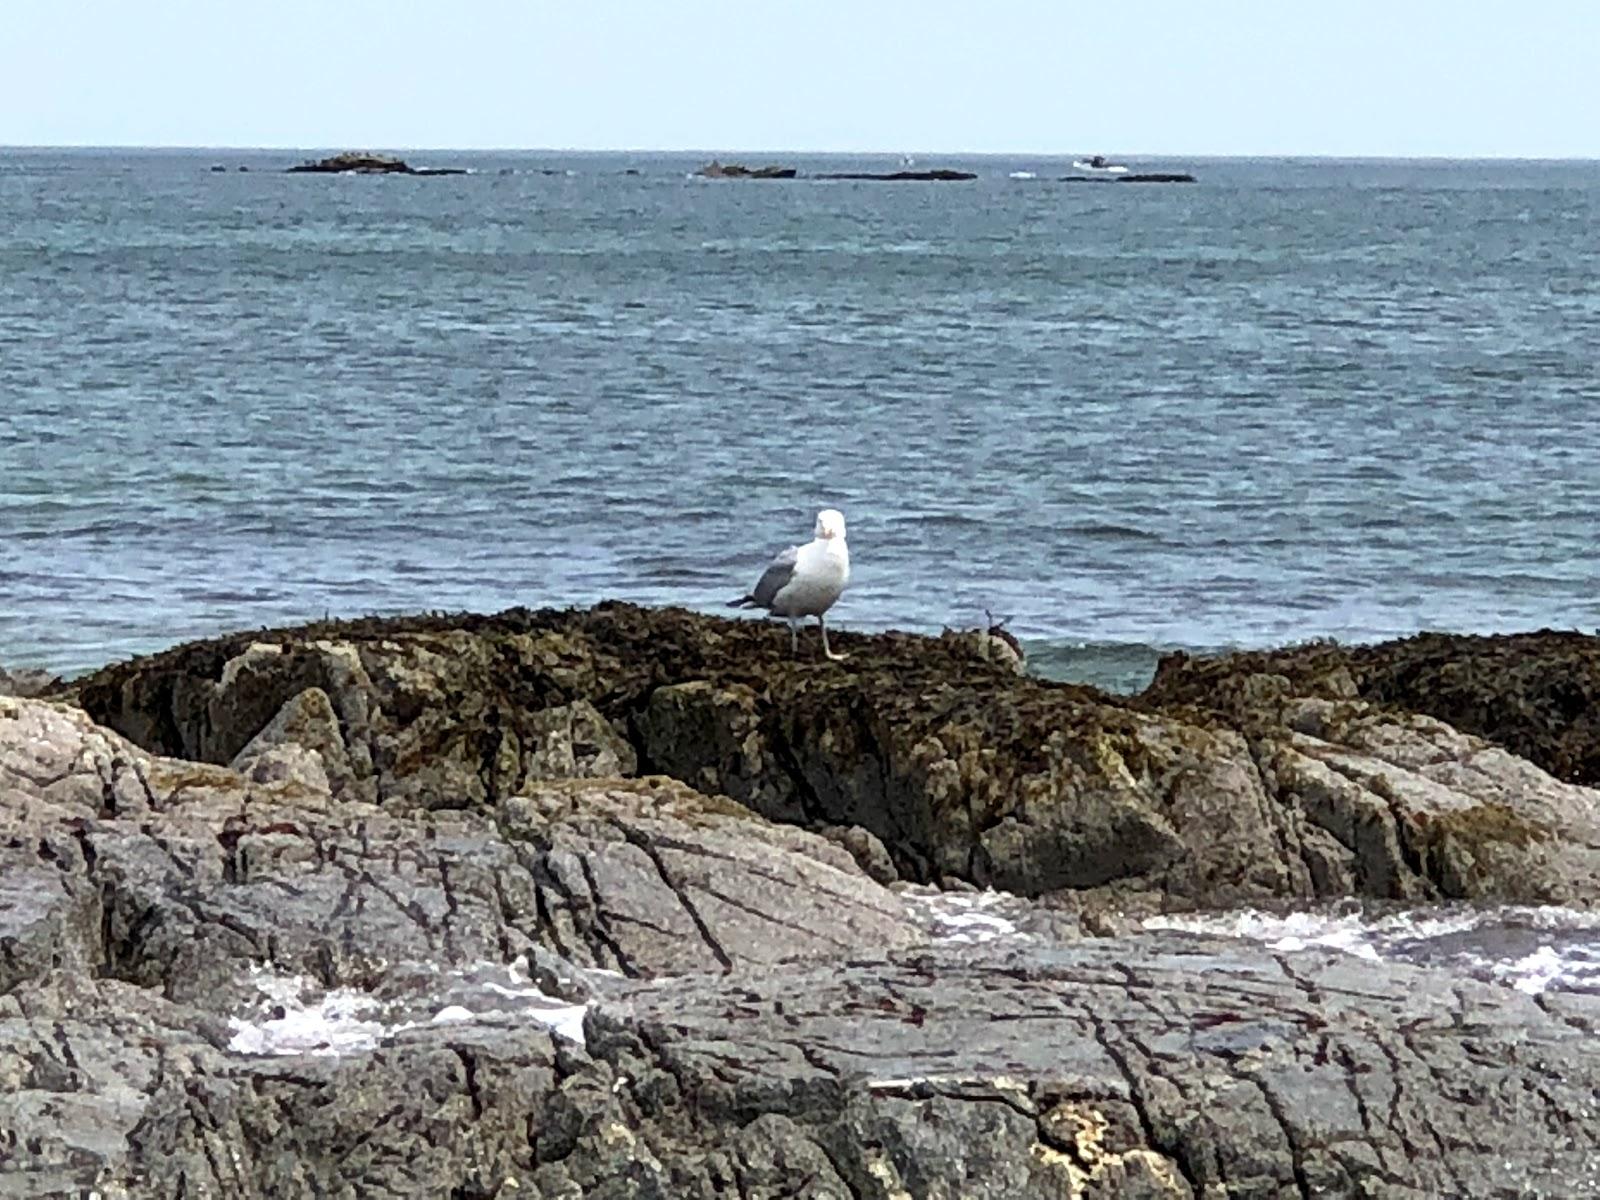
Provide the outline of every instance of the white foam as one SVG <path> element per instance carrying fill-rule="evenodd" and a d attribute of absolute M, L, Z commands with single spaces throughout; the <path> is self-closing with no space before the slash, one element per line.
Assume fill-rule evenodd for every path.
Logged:
<path fill-rule="evenodd" d="M 394 1034 L 423 1026 L 465 1023 L 511 1015 L 526 1018 L 579 1045 L 584 1043 L 583 1022 L 589 1007 L 548 996 L 530 981 L 525 960 L 519 959 L 504 969 L 510 985 L 487 979 L 477 986 L 478 991 L 523 1002 L 510 1009 L 495 1001 L 478 1010 L 461 1003 L 444 1004 L 427 1021 L 387 1020 L 383 1005 L 371 995 L 347 988 L 321 992 L 313 980 L 252 967 L 251 981 L 264 998 L 259 1019 L 230 1018 L 230 1049 L 237 1053 L 262 1056 L 311 1054 L 340 1055 L 373 1048 Z"/>
<path fill-rule="evenodd" d="M 921 1085 L 935 1085 L 959 1080 L 961 1076 L 949 1075 L 923 1075 L 891 1078 L 869 1079 L 865 1084 L 870 1091 L 905 1091 Z"/>
<path fill-rule="evenodd" d="M 275 1014 L 254 1023 L 237 1018 L 229 1019 L 233 1034 L 228 1047 L 238 1053 L 253 1055 L 336 1055 L 374 1047 L 387 1031 L 382 1023 L 369 1018 L 379 1006 L 372 998 L 350 989 L 336 989 L 307 1004 L 302 998 L 310 981 L 303 978 L 266 974 L 253 969 L 254 983 L 273 1007 L 269 1010 Z"/>
<path fill-rule="evenodd" d="M 526 958 L 519 955 L 508 967 L 507 973 L 512 984 L 508 987 L 489 981 L 485 986 L 503 995 L 528 1001 L 521 1011 L 536 1021 L 547 1026 L 559 1035 L 580 1045 L 584 1044 L 583 1020 L 589 1006 L 585 1004 L 571 1004 L 546 994 L 533 983 Z"/>
<path fill-rule="evenodd" d="M 1272 914 L 1247 909 L 1233 913 L 1213 915 L 1155 916 L 1142 922 L 1146 929 L 1171 929 L 1238 937 L 1266 943 L 1272 949 L 1288 951 L 1302 950 L 1315 946 L 1332 948 L 1373 960 L 1383 957 L 1379 945 L 1399 938 L 1429 939 L 1474 928 L 1485 918 L 1483 913 L 1434 914 L 1400 913 L 1371 920 L 1358 912 L 1332 914 L 1312 912 Z"/>
<path fill-rule="evenodd" d="M 1025 908 L 1025 902 L 1008 893 L 987 890 L 980 893 L 909 892 L 903 896 L 909 906 L 930 921 L 933 935 L 941 941 L 956 943 L 985 943 L 1000 939 L 1028 939 L 1005 910 L 1020 912 Z"/>
<path fill-rule="evenodd" d="M 548 1006 L 531 1006 L 524 1010 L 525 1014 L 567 1040 L 579 1045 L 585 1043 L 584 1020 L 588 1005 L 572 1005 L 552 1004 Z"/>
<path fill-rule="evenodd" d="M 1542 946 L 1535 951 L 1514 961 L 1493 964 L 1491 970 L 1497 978 L 1528 994 L 1540 994 L 1553 984 L 1560 982 L 1568 975 L 1567 965 L 1551 946 Z"/>
<path fill-rule="evenodd" d="M 1513 960 L 1505 959 L 1485 964 L 1490 977 L 1530 995 L 1538 995 L 1548 990 L 1600 992 L 1600 942 L 1593 942 L 1586 946 L 1566 946 L 1559 949 L 1554 945 L 1542 944 L 1531 952 Z"/>
<path fill-rule="evenodd" d="M 1555 906 L 1506 906 L 1491 908 L 1415 909 L 1370 918 L 1358 911 L 1272 914 L 1249 910 L 1220 914 L 1151 917 L 1142 927 L 1244 938 L 1287 953 L 1326 948 L 1372 961 L 1425 963 L 1512 987 L 1531 995 L 1549 990 L 1600 989 L 1600 916 Z"/>

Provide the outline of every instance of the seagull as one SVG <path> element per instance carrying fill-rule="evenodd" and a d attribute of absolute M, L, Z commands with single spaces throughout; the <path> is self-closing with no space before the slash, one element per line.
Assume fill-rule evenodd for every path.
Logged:
<path fill-rule="evenodd" d="M 786 619 L 790 625 L 792 653 L 798 654 L 798 629 L 806 616 L 817 616 L 824 655 L 835 662 L 848 657 L 829 648 L 824 615 L 844 590 L 849 580 L 849 560 L 844 517 L 837 509 L 823 509 L 816 517 L 814 539 L 805 545 L 788 548 L 773 559 L 749 594 L 730 602 L 730 607 L 759 607 Z"/>

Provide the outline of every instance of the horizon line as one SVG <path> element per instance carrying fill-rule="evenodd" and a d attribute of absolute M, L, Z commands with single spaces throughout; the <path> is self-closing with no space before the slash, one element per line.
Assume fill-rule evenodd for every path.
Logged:
<path fill-rule="evenodd" d="M 1070 159 L 1091 151 L 1035 150 L 821 149 L 722 147 L 444 146 L 369 143 L 356 147 L 346 143 L 283 145 L 233 145 L 198 143 L 0 143 L 0 151 L 135 151 L 287 153 L 336 149 L 364 152 L 408 152 L 485 154 L 662 155 L 714 155 L 773 156 L 789 155 L 887 157 L 943 155 L 964 158 L 1005 158 Z M 1114 150 L 1094 152 L 1117 158 L 1374 162 L 1486 162 L 1575 163 L 1600 161 L 1600 154 L 1508 154 L 1271 152 L 1259 151 L 1203 152 Z"/>

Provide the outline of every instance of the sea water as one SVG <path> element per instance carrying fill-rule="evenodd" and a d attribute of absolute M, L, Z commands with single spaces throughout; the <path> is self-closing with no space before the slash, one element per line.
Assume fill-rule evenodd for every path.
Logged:
<path fill-rule="evenodd" d="M 807 536 L 817 507 L 847 513 L 855 584 L 829 618 L 841 629 L 926 631 L 1006 619 L 1044 672 L 1136 689 L 1162 647 L 1258 646 L 1314 637 L 1368 640 L 1433 628 L 1464 631 L 1593 626 L 1600 620 L 1594 535 L 1599 504 L 1600 163 L 1154 160 L 1136 166 L 1196 173 L 1196 185 L 1063 184 L 1068 158 L 940 158 L 980 176 L 962 184 L 702 180 L 691 174 L 707 156 L 408 153 L 411 162 L 473 169 L 443 178 L 288 176 L 301 152 L 0 151 L 0 663 L 72 672 L 204 634 L 332 615 L 592 603 L 605 597 L 716 610 L 749 587 L 772 552 Z M 898 161 L 773 155 L 803 171 L 895 168 Z"/>

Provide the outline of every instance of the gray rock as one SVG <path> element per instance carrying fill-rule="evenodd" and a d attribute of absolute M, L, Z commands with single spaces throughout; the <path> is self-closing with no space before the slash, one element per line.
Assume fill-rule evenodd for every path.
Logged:
<path fill-rule="evenodd" d="M 709 178 L 769 179 L 794 179 L 797 173 L 795 168 L 776 165 L 770 165 L 752 168 L 742 164 L 732 163 L 725 164 L 713 160 L 695 172 L 699 176 Z"/>
<path fill-rule="evenodd" d="M 773 739 L 767 705 L 757 689 L 739 682 L 720 687 L 704 679 L 654 688 L 634 722 L 642 754 L 658 769 L 705 791 L 730 795 L 774 820 L 804 824 L 812 815 L 807 809 L 808 794 L 781 757 L 787 749 Z"/>
<path fill-rule="evenodd" d="M 22 668 L 9 672 L 0 666 L 0 696 L 12 696 L 26 698 L 37 697 L 65 686 L 64 681 L 51 673 L 38 669 Z"/>
<path fill-rule="evenodd" d="M 394 156 L 358 151 L 346 151 L 323 159 L 311 160 L 286 168 L 287 173 L 350 174 L 428 176 L 447 176 L 468 174 L 467 168 L 417 168 Z"/>
<path fill-rule="evenodd" d="M 601 777 L 624 777 L 637 773 L 636 755 L 630 743 L 585 699 L 540 710 L 530 720 L 530 738 L 523 750 L 520 778 L 524 781 Z"/>
<path fill-rule="evenodd" d="M 61 973 L 25 983 L 0 1000 L 0 1125 L 10 1134 L 0 1184 L 7 1195 L 100 1188 L 103 1195 L 323 1195 L 975 1197 L 1144 1196 L 1593 1196 L 1600 1193 L 1599 1059 L 1590 1052 L 1597 1002 L 1558 1017 L 1520 993 L 1336 955 L 1287 959 L 1237 944 L 1171 934 L 1002 953 L 926 953 L 900 960 L 671 978 L 634 986 L 599 1002 L 580 1047 L 509 1017 L 393 1030 L 375 1047 L 332 1056 L 249 1057 L 225 1051 L 227 1031 L 204 1013 L 118 981 Z"/>
<path fill-rule="evenodd" d="M 235 760 L 234 767 L 252 782 L 264 784 L 289 783 L 307 791 L 332 794 L 333 786 L 328 777 L 322 754 L 295 743 L 286 743 L 258 748 L 248 755 Z"/>
<path fill-rule="evenodd" d="M 485 801 L 453 809 L 406 791 L 420 776 L 375 753 L 370 778 L 396 787 L 391 808 L 287 778 L 264 782 L 224 767 L 151 754 L 63 703 L 3 698 L 0 712 L 0 1195 L 233 1196 L 399 1195 L 569 1197 L 1543 1196 L 1599 1196 L 1600 997 L 1579 992 L 1538 997 L 1417 967 L 1098 922 L 1112 937 L 1073 938 L 1070 916 L 1027 923 L 1030 938 L 964 946 L 929 943 L 902 899 L 865 876 L 874 835 L 846 829 L 831 840 L 666 778 L 527 780 L 523 739 L 476 775 Z M 1039 812 L 1047 839 L 1074 822 L 1100 845 L 1158 819 L 1188 849 L 1200 829 L 1240 830 L 1246 849 L 1194 847 L 1200 866 L 1164 859 L 1153 875 L 1180 897 L 1257 845 L 1256 828 L 1324 832 L 1327 868 L 1368 887 L 1508 886 L 1509 873 L 1570 881 L 1586 871 L 1593 795 L 1432 720 L 1295 696 L 1243 733 L 1134 711 L 1110 719 L 1100 701 L 983 690 L 997 714 L 945 694 L 937 717 L 920 716 L 881 675 L 862 682 L 800 669 L 783 712 L 764 712 L 753 731 L 796 781 L 858 761 L 870 729 L 901 801 L 940 799 L 901 828 L 965 820 L 982 836 L 1018 812 Z M 218 677 L 192 683 L 191 732 L 222 747 L 235 737 L 216 720 L 267 707 L 243 682 L 287 690 L 261 724 L 345 663 L 344 698 L 327 697 L 345 732 L 370 682 L 364 744 L 381 750 L 428 718 L 398 698 L 448 686 L 420 658 L 333 647 L 218 655 Z M 1077 721 L 1033 763 L 1006 764 L 965 728 L 1022 726 L 1051 714 Z M 283 1054 L 247 1053 L 313 1001 L 347 1024 Z M 579 1045 L 541 1023 L 553 996 L 590 1004 Z M 849 709 L 864 687 L 879 689 L 908 727 L 873 725 Z M 846 795 L 837 782 L 802 805 L 822 814 Z M 574 687 L 597 660 L 556 658 Z M 314 698 L 298 702 L 313 732 L 330 728 Z M 1109 887 L 1077 894 L 1085 925 Z M 583 730 L 584 713 L 572 706 L 554 730 Z M 1269 847 L 1266 870 L 1304 858 Z M 976 798 L 988 805 L 959 816 L 942 806 Z M 554 693 L 533 698 L 532 714 L 560 708 Z"/>
<path fill-rule="evenodd" d="M 331 987 L 362 986 L 402 966 L 460 970 L 555 952 L 575 963 L 636 975 L 892 949 L 924 938 L 899 899 L 865 876 L 848 853 L 817 835 L 767 822 L 729 801 L 707 798 L 672 780 L 579 780 L 533 784 L 492 812 L 428 811 L 395 814 L 291 780 L 263 783 L 230 770 L 148 755 L 68 706 L 0 699 L 0 826 L 19 849 L 15 896 L 0 912 L 0 924 L 18 948 L 0 959 L 19 980 L 56 965 L 102 963 L 108 973 L 186 1002 L 250 995 L 242 972 L 261 965 Z"/>
<path fill-rule="evenodd" d="M 262 783 L 295 777 L 313 788 L 320 786 L 336 795 L 358 798 L 357 783 L 337 716 L 327 693 L 313 686 L 288 699 L 273 718 L 234 758 L 230 767 Z"/>
<path fill-rule="evenodd" d="M 65 855 L 72 869 L 64 871 L 15 844 L 0 850 L 0 996 L 21 982 L 62 968 L 91 973 L 101 967 L 101 899 L 87 878 L 75 845 L 66 836 L 42 841 L 38 846 L 43 853 Z"/>
<path fill-rule="evenodd" d="M 1264 678 L 1289 695 L 1321 699 L 1355 699 L 1434 717 L 1462 731 L 1490 740 L 1564 781 L 1595 785 L 1600 779 L 1600 635 L 1546 630 L 1489 637 L 1430 633 L 1373 645 L 1347 646 L 1320 641 L 1278 650 L 1203 657 L 1174 654 L 1163 659 L 1147 696 L 1160 704 L 1186 703 L 1211 708 L 1239 719 L 1247 716 L 1249 689 Z"/>
<path fill-rule="evenodd" d="M 765 963 L 901 949 L 925 940 L 899 899 L 866 876 L 848 853 L 817 835 L 760 821 L 739 805 L 702 796 L 674 781 L 656 777 L 635 781 L 546 786 L 503 802 L 500 828 L 531 870 L 545 943 L 573 962 L 640 975 L 731 969 L 736 963 Z"/>
<path fill-rule="evenodd" d="M 228 763 L 299 694 L 321 688 L 337 716 L 355 783 L 328 780 L 393 812 L 487 810 L 544 779 L 663 772 L 706 794 L 723 793 L 773 820 L 819 830 L 858 827 L 883 844 L 900 879 L 992 886 L 1036 896 L 1069 889 L 1113 899 L 1192 907 L 1352 895 L 1396 899 L 1470 898 L 1591 905 L 1600 897 L 1600 824 L 1593 791 L 1565 783 L 1439 721 L 1364 698 L 1404 674 L 1405 654 L 1381 679 L 1367 657 L 1311 651 L 1305 670 L 1251 656 L 1210 666 L 1170 662 L 1147 694 L 1133 699 L 1019 676 L 1005 638 L 992 634 L 840 636 L 851 656 L 844 665 L 793 659 L 783 629 L 613 604 L 582 612 L 377 619 L 221 639 L 102 671 L 79 686 L 83 705 L 100 719 L 158 753 Z M 1509 671 L 1539 701 L 1535 720 L 1507 724 L 1557 763 L 1579 762 L 1586 742 L 1552 731 L 1561 697 L 1588 687 L 1592 645 L 1566 642 L 1539 661 L 1574 672 L 1571 689 Z M 300 762 L 271 764 L 260 777 L 316 779 Z M 1458 706 L 1485 694 L 1481 672 Z"/>

